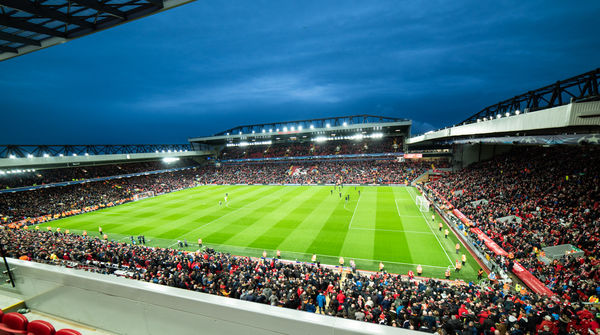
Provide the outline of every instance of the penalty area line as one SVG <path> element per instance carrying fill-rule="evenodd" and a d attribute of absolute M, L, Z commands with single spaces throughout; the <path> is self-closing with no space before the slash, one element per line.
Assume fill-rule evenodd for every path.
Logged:
<path fill-rule="evenodd" d="M 443 246 L 438 236 L 437 236 L 429 223 L 429 221 L 425 216 L 422 211 L 421 212 L 419 208 L 419 211 L 421 214 L 431 232 L 439 243 L 440 247 L 444 252 L 452 268 L 455 268 L 454 264 L 448 253 L 444 247 Z M 409 188 L 407 191 L 413 200 L 414 198 L 412 193 Z M 415 202 L 416 204 L 416 199 Z"/>

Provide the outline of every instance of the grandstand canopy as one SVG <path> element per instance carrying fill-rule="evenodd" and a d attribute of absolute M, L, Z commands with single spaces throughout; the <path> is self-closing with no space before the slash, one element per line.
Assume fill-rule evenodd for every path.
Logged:
<path fill-rule="evenodd" d="M 58 44 L 105 29 L 193 1 L 194 0 L 0 0 L 0 61 Z"/>
<path fill-rule="evenodd" d="M 411 121 L 407 119 L 368 115 L 354 115 L 348 116 L 279 122 L 239 126 L 220 132 L 212 136 L 198 137 L 188 139 L 193 144 L 217 145 L 248 143 L 252 142 L 269 144 L 273 142 L 300 141 L 312 141 L 326 137 L 340 139 L 398 136 L 406 137 L 410 135 Z"/>

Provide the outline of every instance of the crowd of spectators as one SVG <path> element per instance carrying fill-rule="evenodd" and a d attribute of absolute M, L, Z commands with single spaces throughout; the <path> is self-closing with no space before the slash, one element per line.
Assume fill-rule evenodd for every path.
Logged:
<path fill-rule="evenodd" d="M 93 237 L 30 229 L 1 229 L 0 235 L 8 256 L 43 263 L 64 265 L 101 273 L 122 275 L 133 279 L 242 300 L 390 326 L 442 334 L 545 334 L 600 334 L 596 308 L 577 304 L 558 304 L 546 297 L 505 292 L 497 283 L 484 286 L 446 281 L 413 279 L 384 273 L 343 272 L 336 268 L 311 264 L 234 256 L 207 249 L 191 252 L 127 244 Z"/>
<path fill-rule="evenodd" d="M 182 160 L 168 164 L 161 161 L 151 161 L 131 163 L 123 163 L 102 165 L 79 167 L 71 167 L 48 169 L 21 169 L 19 173 L 0 174 L 0 189 L 12 188 L 47 184 L 52 183 L 77 180 L 82 180 L 110 176 L 136 173 L 197 165 L 192 161 L 183 158 Z"/>
<path fill-rule="evenodd" d="M 125 178 L 119 178 L 103 181 L 90 182 L 66 186 L 42 188 L 34 190 L 4 193 L 0 194 L 0 216 L 7 218 L 7 222 L 15 222 L 27 218 L 34 218 L 49 215 L 53 215 L 75 210 L 81 210 L 85 208 L 114 203 L 120 200 L 127 199 L 138 193 L 152 191 L 157 194 L 170 192 L 197 185 L 196 178 L 198 168 Z"/>
<path fill-rule="evenodd" d="M 365 154 L 368 153 L 387 153 L 402 152 L 402 139 L 399 137 L 385 137 L 380 139 L 364 139 L 360 141 L 354 140 L 340 140 L 320 142 L 308 141 L 293 143 L 276 143 L 269 145 L 262 145 L 234 146 L 226 147 L 220 154 L 221 159 L 269 158 L 280 157 L 316 156 L 331 155 Z"/>
<path fill-rule="evenodd" d="M 273 163 L 265 162 L 261 163 L 223 164 L 219 167 L 207 167 L 198 181 L 208 184 L 240 183 L 249 184 L 282 183 L 301 184 L 342 183 L 346 184 L 353 183 L 400 184 L 414 179 L 431 167 L 432 162 L 405 162 L 401 163 L 391 159 L 384 160 L 346 160 L 324 161 L 302 161 L 279 163 Z M 440 161 L 438 165 L 444 165 Z"/>
<path fill-rule="evenodd" d="M 508 252 L 509 256 L 500 260 L 508 269 L 512 269 L 513 262 L 518 261 L 560 297 L 568 301 L 586 301 L 600 293 L 600 203 L 600 150 L 595 147 L 518 147 L 512 151 L 489 161 L 478 163 L 458 172 L 450 174 L 429 184 L 470 219 L 485 233 Z M 583 257 L 566 256 L 557 260 L 544 258 L 543 247 L 570 244 L 584 251 Z M 497 220 L 508 216 L 515 216 L 514 220 Z M 477 200 L 486 200 L 475 205 Z"/>

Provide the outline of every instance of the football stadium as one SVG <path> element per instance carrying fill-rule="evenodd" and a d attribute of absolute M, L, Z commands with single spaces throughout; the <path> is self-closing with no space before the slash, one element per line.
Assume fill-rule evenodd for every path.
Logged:
<path fill-rule="evenodd" d="M 25 81 L 0 81 L 5 88 L 6 132 L 0 134 L 0 333 L 5 334 L 394 334 L 600 334 L 600 68 L 590 62 L 578 73 L 551 72 L 550 81 L 525 79 L 537 72 L 531 69 L 500 97 L 475 91 L 482 83 L 451 74 L 452 85 L 444 84 L 398 110 L 353 108 L 340 104 L 338 83 L 304 88 L 296 79 L 277 77 L 277 85 L 264 78 L 235 84 L 235 90 L 205 87 L 185 98 L 174 81 L 167 97 L 144 90 L 142 103 L 125 104 L 119 95 L 88 101 L 74 93 L 67 99 L 38 100 L 29 97 L 12 106 L 16 93 L 25 94 Z M 167 0 L 0 1 L 0 66 L 9 77 L 27 67 L 66 55 L 105 52 L 102 36 L 140 35 L 144 46 L 157 34 L 157 25 L 189 24 L 187 17 L 216 7 L 193 1 Z M 78 126 L 52 127 L 68 111 L 52 112 L 52 103 L 61 108 L 68 105 L 117 109 L 120 117 L 105 124 L 95 113 L 89 120 L 77 109 Z M 171 66 L 187 54 L 170 50 L 183 37 L 169 32 L 170 42 L 150 42 L 152 55 L 167 47 Z M 127 74 L 149 83 L 155 70 L 168 86 L 172 78 L 153 57 L 151 68 Z M 297 33 L 298 43 L 309 42 L 319 10 L 313 9 Z M 371 28 L 384 23 L 364 19 L 374 9 L 355 4 L 347 18 L 366 20 Z M 225 29 L 248 27 L 244 10 L 223 6 L 234 14 Z M 61 74 L 84 92 L 95 80 L 75 72 Z M 200 79 L 180 74 L 184 83 L 210 81 L 218 69 L 200 66 Z M 261 21 L 256 31 L 230 38 L 258 45 L 257 32 L 266 29 Z M 15 131 L 14 123 L 24 117 L 47 126 Z M 187 104 L 209 109 L 188 125 Z M 437 102 L 467 86 L 470 99 Z M 339 41 L 349 36 L 340 33 L 324 42 L 336 50 Z M 268 73 L 288 56 L 285 52 L 270 61 Z M 433 102 L 447 109 L 442 113 L 427 112 Z M 412 95 L 426 89 L 411 81 Z M 368 70 L 383 65 L 365 60 Z M 389 86 L 384 94 L 404 95 Z M 185 41 L 176 48 L 195 48 Z M 337 53 L 332 63 L 345 61 Z M 104 70 L 89 70 L 100 78 Z M 600 13 L 592 5 L 587 14 Z M 49 109 L 38 114 L 27 109 Z M 107 64 L 116 70 L 120 61 Z M 293 17 L 303 16 L 292 7 Z M 114 89 L 128 90 L 117 82 Z M 498 67 L 491 77 L 502 75 Z"/>

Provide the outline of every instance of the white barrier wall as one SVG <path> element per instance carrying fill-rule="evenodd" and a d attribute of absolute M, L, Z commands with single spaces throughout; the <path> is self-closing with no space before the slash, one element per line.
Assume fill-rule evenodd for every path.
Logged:
<path fill-rule="evenodd" d="M 17 288 L 23 294 L 26 304 L 33 309 L 120 334 L 241 334 L 245 335 L 262 334 L 383 334 L 422 334 L 418 332 L 315 314 L 211 295 L 112 276 L 13 259 L 9 259 L 9 263 L 15 275 Z"/>

